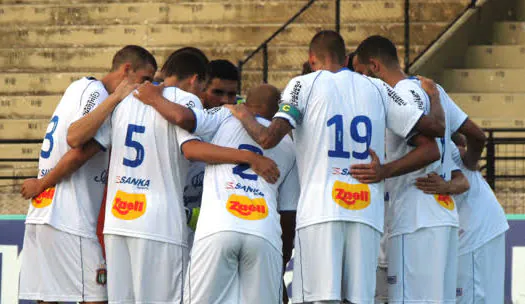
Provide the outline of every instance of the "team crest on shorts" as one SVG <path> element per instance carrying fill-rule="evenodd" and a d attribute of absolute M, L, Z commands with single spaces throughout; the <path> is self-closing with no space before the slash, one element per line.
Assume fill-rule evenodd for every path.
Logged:
<path fill-rule="evenodd" d="M 388 276 L 387 279 L 387 283 L 391 285 L 393 285 L 397 284 L 397 276 L 393 275 L 395 276 Z"/>
<path fill-rule="evenodd" d="M 456 291 L 456 297 L 460 297 L 463 296 L 463 289 L 461 288 L 457 288 Z"/>
<path fill-rule="evenodd" d="M 104 265 L 100 265 L 101 268 L 97 269 L 96 274 L 96 283 L 100 285 L 106 285 L 107 281 L 107 271 Z"/>

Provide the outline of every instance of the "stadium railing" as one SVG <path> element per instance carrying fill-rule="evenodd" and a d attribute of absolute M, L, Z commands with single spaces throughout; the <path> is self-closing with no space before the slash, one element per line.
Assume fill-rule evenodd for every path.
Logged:
<path fill-rule="evenodd" d="M 287 21 L 256 48 L 245 57 L 245 58 L 238 61 L 238 69 L 241 77 L 237 87 L 240 94 L 243 91 L 242 80 L 243 67 L 249 62 L 254 59 L 255 55 L 261 52 L 262 54 L 262 67 L 261 71 L 262 75 L 262 79 L 264 83 L 268 83 L 269 65 L 269 44 L 307 11 L 312 8 L 313 4 L 319 0 L 310 0 Z M 410 58 L 410 50 L 412 50 L 414 45 L 411 43 L 410 30 L 412 22 L 411 19 L 411 0 L 404 0 L 404 39 L 403 46 L 405 51 L 404 54 L 404 69 L 408 72 L 411 63 L 412 63 L 423 54 L 451 27 L 470 9 L 476 6 L 478 0 L 472 0 L 467 4 L 462 12 L 458 14 L 454 20 L 448 24 L 438 36 L 428 45 L 424 49 L 424 50 L 413 59 Z M 341 0 L 335 0 L 333 19 L 332 21 L 333 27 L 337 32 L 340 32 L 341 26 Z M 310 20 L 314 23 L 319 23 L 315 20 Z"/>

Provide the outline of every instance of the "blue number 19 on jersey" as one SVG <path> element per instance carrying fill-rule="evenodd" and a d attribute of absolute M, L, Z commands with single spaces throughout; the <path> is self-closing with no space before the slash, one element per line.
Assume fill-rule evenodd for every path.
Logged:
<path fill-rule="evenodd" d="M 356 159 L 367 159 L 369 155 L 369 151 L 371 143 L 372 129 L 372 124 L 370 120 L 367 116 L 360 115 L 353 118 L 350 124 L 350 134 L 353 141 L 357 143 L 367 144 L 364 151 L 352 151 L 351 156 Z M 335 126 L 335 150 L 328 150 L 328 156 L 331 157 L 349 159 L 350 157 L 350 152 L 344 150 L 344 131 L 343 129 L 344 123 L 342 115 L 338 114 L 330 118 L 327 122 L 327 127 Z M 359 124 L 364 125 L 365 131 L 363 135 L 359 134 L 358 128 Z"/>

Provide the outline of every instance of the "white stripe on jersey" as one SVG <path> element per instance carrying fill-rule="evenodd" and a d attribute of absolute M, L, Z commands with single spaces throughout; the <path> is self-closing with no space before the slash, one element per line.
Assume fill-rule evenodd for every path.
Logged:
<path fill-rule="evenodd" d="M 47 189 L 30 203 L 26 223 L 35 224 L 48 224 L 59 230 L 88 238 L 96 238 L 96 225 L 107 175 L 108 153 L 99 152 L 74 173 L 61 181 L 54 187 Z M 74 121 L 93 110 L 100 103 L 108 97 L 108 93 L 101 81 L 86 77 L 72 83 L 66 90 L 53 114 L 45 135 L 39 160 L 39 167 L 38 178 L 41 178 L 51 171 L 59 161 L 70 149 L 66 141 L 68 128 Z"/>
<path fill-rule="evenodd" d="M 233 165 L 229 164 L 211 165 L 206 166 L 205 172 L 202 204 L 196 231 L 195 240 L 201 239 L 214 233 L 222 231 L 234 231 L 251 234 L 267 239 L 281 253 L 282 246 L 279 210 L 295 210 L 299 193 L 299 187 L 295 162 L 295 152 L 292 141 L 287 135 L 276 147 L 264 151 L 248 134 L 237 119 L 231 116 L 220 114 L 211 119 L 223 120 L 211 142 L 216 145 L 245 150 L 264 155 L 276 162 L 281 173 L 281 177 L 276 184 L 270 184 L 253 172 L 248 165 Z M 199 114 L 202 124 L 195 134 L 201 135 L 198 131 L 203 131 L 204 120 Z M 262 118 L 256 118 L 260 123 L 267 126 L 269 122 Z M 214 132 L 212 127 L 209 132 Z"/>
<path fill-rule="evenodd" d="M 384 204 L 383 183 L 366 185 L 360 184 L 350 176 L 349 169 L 352 164 L 366 163 L 370 162 L 369 149 L 374 149 L 382 162 L 384 157 L 384 136 L 386 127 L 403 136 L 407 135 L 422 115 L 422 111 L 402 99 L 385 83 L 343 69 L 337 73 L 320 71 L 292 79 L 283 93 L 280 110 L 274 117 L 288 120 L 294 128 L 294 140 L 298 153 L 297 160 L 301 189 L 297 217 L 297 228 L 328 221 L 350 221 L 366 223 L 379 231 L 383 231 Z"/>
<path fill-rule="evenodd" d="M 142 103 L 130 95 L 117 106 L 111 117 L 98 132 L 95 138 L 101 144 L 112 147 L 106 206 L 105 234 L 112 234 L 143 238 L 187 246 L 187 227 L 182 195 L 188 162 L 184 158 L 180 148 L 185 141 L 196 139 L 189 133 L 165 120 L 155 109 Z M 163 96 L 173 102 L 188 106 L 193 102 L 197 108 L 202 108 L 200 101 L 196 96 L 173 87 L 164 89 Z"/>

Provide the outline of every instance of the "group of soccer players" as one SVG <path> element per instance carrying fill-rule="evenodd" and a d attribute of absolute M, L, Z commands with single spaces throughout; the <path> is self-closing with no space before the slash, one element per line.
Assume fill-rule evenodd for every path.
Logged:
<path fill-rule="evenodd" d="M 31 198 L 26 224 L 20 279 L 20 298 L 49 303 L 63 301 L 90 303 L 280 303 L 288 301 L 281 278 L 294 246 L 292 303 L 444 303 L 503 303 L 504 233 L 508 228 L 503 211 L 476 167 L 485 143 L 485 135 L 454 103 L 444 90 L 428 79 L 408 77 L 400 67 L 395 46 L 385 37 L 372 36 L 363 41 L 351 56 L 346 56 L 344 39 L 334 31 L 321 31 L 314 36 L 309 47 L 308 73 L 291 80 L 282 94 L 274 86 L 262 84 L 250 89 L 245 102 L 237 105 L 236 89 L 239 81 L 236 66 L 225 60 L 209 61 L 199 49 L 188 47 L 173 52 L 158 73 L 155 58 L 140 46 L 126 46 L 114 55 L 111 70 L 101 81 L 88 76 L 70 84 L 52 116 L 41 150 L 38 178 L 24 181 L 21 192 L 24 197 Z M 97 241 L 97 219 L 102 214 L 104 239 Z M 152 84 L 154 78 L 161 79 L 162 83 Z"/>

